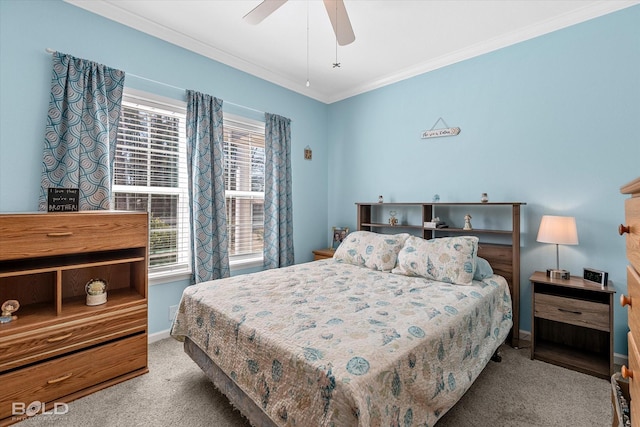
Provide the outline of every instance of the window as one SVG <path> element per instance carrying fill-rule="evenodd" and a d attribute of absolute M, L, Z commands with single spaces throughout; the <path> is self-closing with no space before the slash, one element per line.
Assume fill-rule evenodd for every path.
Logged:
<path fill-rule="evenodd" d="M 114 209 L 121 210 L 147 211 L 150 217 L 149 268 L 150 274 L 189 273 L 189 222 L 186 156 L 186 108 L 183 102 L 162 99 L 127 89 L 123 97 L 114 168 Z"/>
<path fill-rule="evenodd" d="M 186 154 L 186 103 L 125 88 L 119 125 L 114 170 L 114 208 L 118 210 L 148 211 L 150 218 L 149 270 L 152 277 L 176 273 L 190 273 L 190 239 L 188 189 Z M 223 122 L 224 136 L 224 173 L 230 261 L 231 266 L 262 264 L 264 228 L 264 123 L 225 113 Z"/>
<path fill-rule="evenodd" d="M 232 115 L 225 115 L 223 124 L 224 132 L 224 156 L 226 199 L 229 245 L 229 255 L 231 265 L 253 261 L 262 261 L 264 230 L 264 200 L 265 128 L 263 123 Z"/>

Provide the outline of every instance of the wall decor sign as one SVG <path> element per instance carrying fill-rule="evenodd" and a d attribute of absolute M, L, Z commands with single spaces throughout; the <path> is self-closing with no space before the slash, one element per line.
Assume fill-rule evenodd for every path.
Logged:
<path fill-rule="evenodd" d="M 304 149 L 304 159 L 307 160 L 312 160 L 312 150 L 310 146 L 308 144 Z"/>
<path fill-rule="evenodd" d="M 79 188 L 48 188 L 48 195 L 47 212 L 72 212 L 78 211 L 79 201 Z"/>
<path fill-rule="evenodd" d="M 431 138 L 449 136 L 454 136 L 458 135 L 462 130 L 458 127 L 449 127 L 447 123 L 440 117 L 434 124 L 430 130 L 426 130 L 422 132 L 422 139 L 426 139 Z M 444 128 L 434 129 L 439 122 L 443 123 L 445 127 Z"/>

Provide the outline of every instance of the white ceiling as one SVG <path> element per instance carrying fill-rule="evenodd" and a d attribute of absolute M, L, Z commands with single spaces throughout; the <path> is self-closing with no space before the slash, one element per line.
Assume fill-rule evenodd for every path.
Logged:
<path fill-rule="evenodd" d="M 262 0 L 67 0 L 67 2 L 315 99 L 329 104 L 398 81 L 640 3 L 638 0 L 344 0 L 357 39 L 351 45 L 336 47 L 335 37 L 323 3 L 319 0 L 290 0 L 255 27 L 241 19 Z M 335 69 L 336 55 L 341 67 Z M 307 76 L 311 86 L 306 87 Z M 309 19 L 307 40 L 307 14 Z"/>

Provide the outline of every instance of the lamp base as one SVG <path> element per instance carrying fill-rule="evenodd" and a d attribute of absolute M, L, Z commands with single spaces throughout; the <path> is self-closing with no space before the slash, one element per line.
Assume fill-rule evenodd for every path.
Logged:
<path fill-rule="evenodd" d="M 566 270 L 562 269 L 547 269 L 546 274 L 546 275 L 552 279 L 561 279 L 566 280 L 570 279 L 570 272 Z"/>

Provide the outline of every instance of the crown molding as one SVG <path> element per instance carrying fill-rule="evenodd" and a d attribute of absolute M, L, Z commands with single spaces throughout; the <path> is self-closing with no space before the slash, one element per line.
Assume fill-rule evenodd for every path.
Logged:
<path fill-rule="evenodd" d="M 440 57 L 399 71 L 339 93 L 326 93 L 315 90 L 313 86 L 308 88 L 303 84 L 285 77 L 275 71 L 265 68 L 259 64 L 245 60 L 187 35 L 120 8 L 116 3 L 103 0 L 64 0 L 65 2 L 173 44 L 282 87 L 326 104 L 330 104 L 441 68 L 528 40 L 620 10 L 639 4 L 640 0 L 604 0 L 590 4 L 576 10 L 502 36 L 476 44 Z"/>
<path fill-rule="evenodd" d="M 333 103 L 395 83 L 469 59 L 547 34 L 639 4 L 640 0 L 614 1 L 604 0 L 563 15 L 521 29 L 515 32 L 480 43 L 468 47 L 400 71 L 333 96 L 329 98 L 328 103 Z"/>

